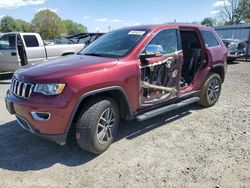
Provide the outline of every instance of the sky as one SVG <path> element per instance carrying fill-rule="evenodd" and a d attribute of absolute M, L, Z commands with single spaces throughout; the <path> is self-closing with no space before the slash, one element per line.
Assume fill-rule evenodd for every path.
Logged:
<path fill-rule="evenodd" d="M 111 29 L 111 30 L 123 27 L 135 25 L 158 24 L 169 22 L 175 22 L 190 23 L 194 21 L 200 22 L 206 17 L 216 17 L 218 13 L 218 9 L 222 4 L 222 0 L 148 0 L 0 0 L 0 19 L 6 15 L 11 16 L 16 19 L 21 19 L 30 22 L 35 14 L 40 10 L 48 8 L 53 11 L 63 19 L 69 19 L 87 26 L 89 32 L 106 32 Z"/>

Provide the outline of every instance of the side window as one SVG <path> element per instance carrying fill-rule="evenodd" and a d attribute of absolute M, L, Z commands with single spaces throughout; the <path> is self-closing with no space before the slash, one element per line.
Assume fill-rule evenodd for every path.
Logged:
<path fill-rule="evenodd" d="M 214 47 L 219 45 L 219 43 L 212 32 L 208 31 L 201 31 L 202 36 L 207 47 Z"/>
<path fill-rule="evenodd" d="M 166 30 L 161 31 L 148 43 L 150 44 L 161 45 L 163 48 L 165 54 L 173 53 L 177 51 L 178 47 L 177 34 L 177 30 L 175 29 L 168 29 Z"/>
<path fill-rule="evenodd" d="M 24 35 L 23 37 L 27 48 L 28 47 L 38 47 L 39 45 L 39 43 L 36 36 L 34 35 Z"/>
<path fill-rule="evenodd" d="M 5 35 L 0 38 L 0 49 L 15 49 L 16 47 L 16 35 L 11 34 L 9 35 Z"/>

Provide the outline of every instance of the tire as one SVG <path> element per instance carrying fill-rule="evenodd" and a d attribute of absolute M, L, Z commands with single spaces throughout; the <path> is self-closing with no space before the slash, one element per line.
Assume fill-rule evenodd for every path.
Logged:
<path fill-rule="evenodd" d="M 112 99 L 108 98 L 95 98 L 89 101 L 88 101 L 84 108 L 81 112 L 79 117 L 77 121 L 76 130 L 76 140 L 78 145 L 84 150 L 88 151 L 92 153 L 99 154 L 103 153 L 111 144 L 113 142 L 116 135 L 118 126 L 120 118 L 119 109 L 117 103 Z"/>
<path fill-rule="evenodd" d="M 213 73 L 209 75 L 204 85 L 203 86 L 199 95 L 199 99 L 200 98 L 198 102 L 201 106 L 208 107 L 212 106 L 217 102 L 221 92 L 221 82 L 222 84 L 221 78 L 217 73 Z"/>

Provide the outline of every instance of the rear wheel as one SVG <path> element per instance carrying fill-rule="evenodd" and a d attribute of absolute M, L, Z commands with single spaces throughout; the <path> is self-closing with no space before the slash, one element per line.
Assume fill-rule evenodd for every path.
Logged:
<path fill-rule="evenodd" d="M 96 154 L 99 154 L 105 151 L 111 144 L 114 140 L 117 130 L 119 123 L 119 111 L 117 103 L 112 99 L 97 98 L 92 100 L 87 103 L 85 107 L 80 114 L 77 122 L 76 133 L 76 139 L 79 146 L 83 149 Z"/>
<path fill-rule="evenodd" d="M 198 102 L 201 105 L 207 107 L 213 106 L 217 101 L 220 95 L 221 91 L 221 79 L 219 75 L 215 73 L 211 74 L 210 74 L 203 87 L 201 90 L 199 97 L 201 97 L 200 98 Z"/>

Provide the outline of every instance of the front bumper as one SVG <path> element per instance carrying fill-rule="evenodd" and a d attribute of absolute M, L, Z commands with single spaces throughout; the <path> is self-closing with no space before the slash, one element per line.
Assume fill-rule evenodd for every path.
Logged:
<path fill-rule="evenodd" d="M 24 129 L 39 137 L 52 141 L 60 145 L 65 145 L 66 143 L 67 133 L 61 134 L 52 135 L 48 134 L 42 134 L 38 132 L 34 129 L 32 125 L 29 124 L 29 122 L 20 116 L 16 115 L 17 121 L 20 126 Z"/>
<path fill-rule="evenodd" d="M 5 99 L 6 107 L 10 114 L 14 114 L 16 117 L 18 122 L 21 127 L 37 136 L 47 139 L 62 145 L 66 144 L 66 139 L 68 131 L 68 121 L 70 117 L 71 108 L 69 104 L 68 106 L 67 103 L 64 99 L 64 102 L 60 99 L 51 100 L 46 104 L 44 100 L 41 99 L 41 97 L 34 97 L 30 100 L 24 100 L 19 98 L 15 96 L 10 92 L 8 91 Z M 47 121 L 39 121 L 35 119 L 32 115 L 31 111 L 50 112 L 51 116 Z M 61 102 L 59 104 L 58 100 Z"/>

